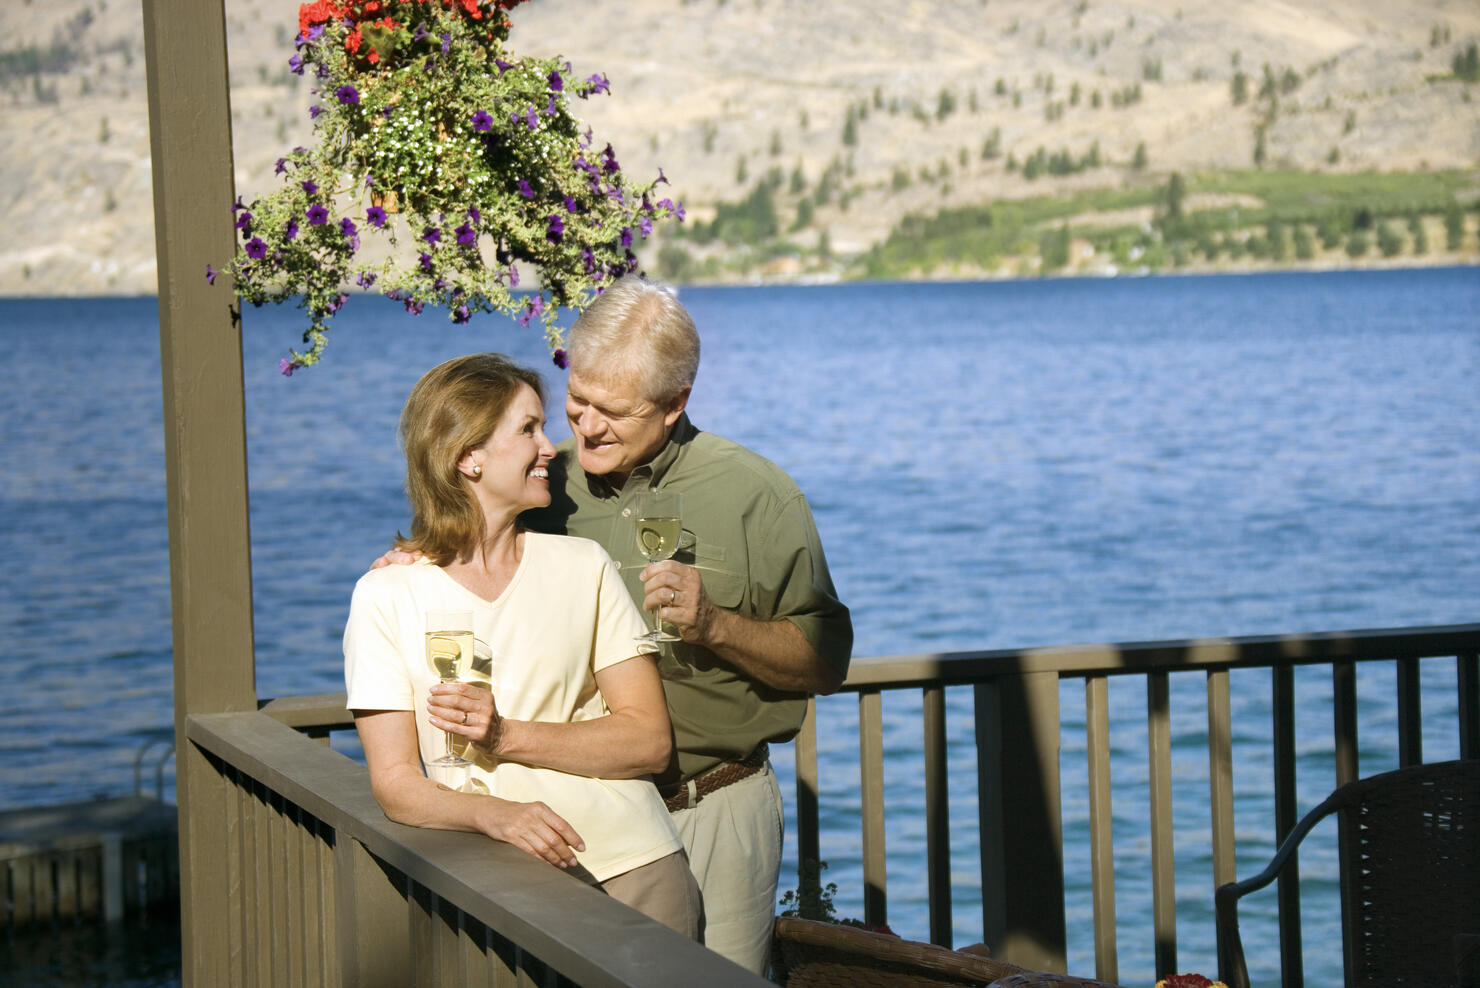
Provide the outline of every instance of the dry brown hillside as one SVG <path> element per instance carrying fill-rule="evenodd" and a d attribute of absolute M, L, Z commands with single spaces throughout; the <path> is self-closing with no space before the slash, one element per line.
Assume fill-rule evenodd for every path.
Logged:
<path fill-rule="evenodd" d="M 1168 172 L 1252 166 L 1258 124 L 1265 120 L 1265 166 L 1337 171 L 1475 168 L 1480 161 L 1480 86 L 1448 78 L 1454 54 L 1480 37 L 1480 5 L 1470 0 L 1232 0 L 1210 5 L 1176 0 L 905 0 L 892 4 L 804 0 L 537 0 L 517 9 L 511 42 L 519 51 L 565 54 L 579 73 L 606 72 L 613 94 L 584 105 L 599 138 L 612 141 L 635 176 L 662 167 L 698 220 L 712 215 L 715 202 L 740 199 L 758 176 L 777 167 L 813 186 L 832 165 L 840 189 L 793 237 L 813 244 L 825 229 L 834 252 L 845 257 L 881 240 L 903 214 L 1068 188 L 1163 179 Z M 0 99 L 5 119 L 0 168 L 5 238 L 0 243 L 0 294 L 150 293 L 155 284 L 140 0 L 7 0 L 0 8 Z M 227 0 L 238 186 L 248 198 L 272 187 L 272 163 L 283 150 L 309 140 L 307 82 L 287 72 L 297 4 Z M 1029 180 L 1010 168 L 1041 148 L 1080 156 L 1096 146 L 1105 166 L 1069 176 Z M 1277 115 L 1256 97 L 1267 68 L 1279 91 Z M 1232 81 L 1238 71 L 1247 74 L 1249 99 L 1235 106 Z M 1127 167 L 1144 144 L 1146 168 Z"/>

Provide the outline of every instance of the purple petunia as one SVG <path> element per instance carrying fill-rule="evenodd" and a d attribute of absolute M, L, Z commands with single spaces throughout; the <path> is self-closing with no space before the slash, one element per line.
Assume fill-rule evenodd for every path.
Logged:
<path fill-rule="evenodd" d="M 309 207 L 306 212 L 306 216 L 310 225 L 323 225 L 327 223 L 329 218 L 329 212 L 327 208 L 321 204 L 315 203 Z"/>
<path fill-rule="evenodd" d="M 294 371 L 304 365 L 300 362 L 289 358 L 282 358 L 280 361 L 280 373 L 284 376 L 291 377 Z"/>
<path fill-rule="evenodd" d="M 408 297 L 403 302 L 403 306 L 406 312 L 413 315 L 420 315 L 424 307 L 424 303 L 412 297 Z"/>
<path fill-rule="evenodd" d="M 356 284 L 363 288 L 368 289 L 373 286 L 377 279 L 377 274 L 369 270 L 365 270 L 358 273 L 356 280 Z"/>
<path fill-rule="evenodd" d="M 562 77 L 558 71 L 552 70 L 549 74 L 547 78 L 551 90 L 557 92 L 563 91 L 564 86 Z"/>
<path fill-rule="evenodd" d="M 456 233 L 456 239 L 458 244 L 465 246 L 471 246 L 476 243 L 477 237 L 476 231 L 472 225 L 465 223 L 457 228 Z"/>
<path fill-rule="evenodd" d="M 360 243 L 356 226 L 352 219 L 348 217 L 343 217 L 340 222 L 340 228 L 342 235 L 350 241 L 351 252 L 359 250 Z"/>
<path fill-rule="evenodd" d="M 468 306 L 464 304 L 457 307 L 453 312 L 452 317 L 452 321 L 457 324 L 464 324 L 468 322 L 470 318 L 470 312 Z"/>
<path fill-rule="evenodd" d="M 511 263 L 508 270 L 508 275 L 510 287 L 517 287 L 520 280 L 517 266 Z"/>
<path fill-rule="evenodd" d="M 609 81 L 605 74 L 598 73 L 589 77 L 586 81 L 589 86 L 587 93 L 609 93 L 610 89 Z"/>
<path fill-rule="evenodd" d="M 291 72 L 297 75 L 303 75 L 304 69 L 304 63 L 300 54 L 296 53 L 290 57 L 288 64 Z"/>
<path fill-rule="evenodd" d="M 259 260 L 266 256 L 266 243 L 259 237 L 253 237 L 245 246 L 248 257 Z"/>
<path fill-rule="evenodd" d="M 651 235 L 653 225 L 650 217 L 645 215 L 639 219 L 639 227 L 643 238 L 647 238 Z"/>
<path fill-rule="evenodd" d="M 495 58 L 495 64 L 498 68 L 501 75 L 514 67 L 514 64 Z"/>
<path fill-rule="evenodd" d="M 366 209 L 366 219 L 372 225 L 378 228 L 383 228 L 386 222 L 386 211 L 380 206 L 372 206 Z"/>
<path fill-rule="evenodd" d="M 444 55 L 450 53 L 451 37 L 450 33 L 444 32 L 440 34 L 441 44 L 441 51 Z"/>
<path fill-rule="evenodd" d="M 491 129 L 493 122 L 492 116 L 483 110 L 479 110 L 472 118 L 471 122 L 475 131 L 487 131 Z"/>
<path fill-rule="evenodd" d="M 476 207 L 470 207 L 467 211 L 467 215 L 473 223 L 477 223 L 481 221 L 481 211 Z"/>
<path fill-rule="evenodd" d="M 310 179 L 301 182 L 300 184 L 303 191 L 309 195 L 314 195 L 318 190 L 316 182 Z"/>
<path fill-rule="evenodd" d="M 571 196 L 567 195 L 563 200 L 565 209 L 571 213 L 575 213 L 578 207 L 576 202 Z"/>
<path fill-rule="evenodd" d="M 534 192 L 528 181 L 521 179 L 518 183 L 518 188 L 521 195 L 526 198 L 534 199 Z"/>
<path fill-rule="evenodd" d="M 441 233 L 439 229 L 435 227 L 427 227 L 420 238 L 430 245 L 434 245 L 440 241 L 441 237 Z"/>
<path fill-rule="evenodd" d="M 275 174 L 282 174 L 286 171 L 287 163 L 287 158 L 281 157 L 277 159 L 275 167 Z"/>
<path fill-rule="evenodd" d="M 531 319 L 542 314 L 544 302 L 542 295 L 534 295 L 526 304 L 525 310 L 517 321 L 523 326 L 528 326 Z"/>
<path fill-rule="evenodd" d="M 218 273 L 211 265 L 207 264 L 206 267 L 206 279 L 209 284 L 214 284 L 214 281 Z"/>
<path fill-rule="evenodd" d="M 311 119 L 315 119 L 323 112 L 321 107 L 317 105 L 311 105 L 309 108 L 309 114 Z"/>
<path fill-rule="evenodd" d="M 590 249 L 582 249 L 581 254 L 585 273 L 589 275 L 595 271 L 596 267 L 596 263 L 594 255 Z"/>
<path fill-rule="evenodd" d="M 620 168 L 616 158 L 615 153 L 610 143 L 608 143 L 603 152 L 603 162 L 602 167 L 605 173 L 609 175 L 618 172 Z"/>
<path fill-rule="evenodd" d="M 631 246 L 633 239 L 631 227 L 623 227 L 621 231 L 620 238 L 621 246 L 625 248 Z"/>
<path fill-rule="evenodd" d="M 533 106 L 530 106 L 524 116 L 524 118 L 527 128 L 531 131 L 538 129 L 538 116 L 537 112 Z"/>
<path fill-rule="evenodd" d="M 327 304 L 327 313 L 331 315 L 338 311 L 349 299 L 348 295 L 341 293 L 332 301 Z"/>
<path fill-rule="evenodd" d="M 423 270 L 429 273 L 433 270 L 432 256 L 422 251 L 419 255 L 419 260 Z"/>
<path fill-rule="evenodd" d="M 288 241 L 295 240 L 299 232 L 299 226 L 296 217 L 289 217 L 284 228 L 284 239 Z"/>
<path fill-rule="evenodd" d="M 568 359 L 567 352 L 562 348 L 558 348 L 552 352 L 552 361 L 558 368 L 563 370 L 568 367 Z"/>
<path fill-rule="evenodd" d="M 249 231 L 253 218 L 253 214 L 247 210 L 243 209 L 237 217 L 234 225 L 237 230 Z"/>
<path fill-rule="evenodd" d="M 564 226 L 564 222 L 558 214 L 550 214 L 548 218 L 546 239 L 555 244 L 559 244 L 563 238 Z"/>
<path fill-rule="evenodd" d="M 357 105 L 360 101 L 360 95 L 358 91 L 354 86 L 346 84 L 336 88 L 335 95 L 343 105 Z"/>

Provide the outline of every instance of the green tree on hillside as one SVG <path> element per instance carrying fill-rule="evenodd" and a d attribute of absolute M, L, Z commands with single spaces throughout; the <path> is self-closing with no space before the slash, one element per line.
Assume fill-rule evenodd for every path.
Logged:
<path fill-rule="evenodd" d="M 1451 203 L 1447 209 L 1444 218 L 1446 234 L 1446 246 L 1448 250 L 1453 251 L 1459 250 L 1462 245 L 1464 230 L 1464 216 L 1457 203 Z"/>
<path fill-rule="evenodd" d="M 1231 82 L 1231 93 L 1232 101 L 1235 106 L 1244 104 L 1248 98 L 1248 75 L 1240 70 L 1235 73 Z"/>
<path fill-rule="evenodd" d="M 858 144 L 857 126 L 857 114 L 854 105 L 849 105 L 841 138 L 843 145 L 851 147 Z"/>
<path fill-rule="evenodd" d="M 1147 166 L 1149 161 L 1146 147 L 1144 142 L 1139 142 L 1135 150 L 1132 163 L 1132 167 L 1137 170 L 1144 170 Z"/>
<path fill-rule="evenodd" d="M 1402 238 L 1388 221 L 1384 220 L 1378 225 L 1376 241 L 1378 247 L 1383 256 L 1389 258 L 1397 256 L 1402 250 L 1404 243 Z"/>
<path fill-rule="evenodd" d="M 1471 42 L 1464 51 L 1455 55 L 1452 62 L 1453 74 L 1460 79 L 1467 82 L 1475 82 L 1480 81 L 1480 50 L 1475 42 Z"/>

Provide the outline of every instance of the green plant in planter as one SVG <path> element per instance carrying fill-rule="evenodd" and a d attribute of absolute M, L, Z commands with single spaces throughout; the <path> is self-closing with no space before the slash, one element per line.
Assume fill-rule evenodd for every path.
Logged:
<path fill-rule="evenodd" d="M 263 197 L 232 206 L 241 244 L 226 268 L 238 296 L 255 305 L 294 298 L 310 319 L 303 344 L 280 362 L 283 374 L 318 361 L 327 341 L 328 320 L 346 303 L 353 287 L 381 292 L 417 315 L 427 304 L 447 309 L 453 322 L 466 322 L 474 312 L 497 312 L 542 324 L 556 364 L 564 366 L 559 308 L 583 309 L 607 284 L 638 267 L 633 247 L 666 217 L 684 218 L 681 204 L 655 197 L 664 175 L 644 185 L 629 184 L 609 143 L 599 148 L 570 110 L 569 100 L 609 92 L 604 75 L 572 79 L 570 65 L 560 58 L 520 58 L 505 47 L 510 25 L 506 12 L 523 0 L 320 0 L 302 5 L 291 70 L 315 78 L 314 146 L 294 149 L 276 162 L 284 186 Z M 538 290 L 518 291 L 522 264 L 539 270 Z M 384 240 L 386 250 L 368 250 L 372 240 Z"/>

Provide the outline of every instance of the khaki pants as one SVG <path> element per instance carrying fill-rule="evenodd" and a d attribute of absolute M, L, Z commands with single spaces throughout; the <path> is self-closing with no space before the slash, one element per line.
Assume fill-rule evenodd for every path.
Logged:
<path fill-rule="evenodd" d="M 597 887 L 613 898 L 692 939 L 700 940 L 702 916 L 702 901 L 697 883 L 682 852 L 674 853 L 599 883 Z"/>
<path fill-rule="evenodd" d="M 780 789 L 768 763 L 762 771 L 705 796 L 696 806 L 671 813 L 704 899 L 704 945 L 742 966 L 763 976 L 768 967 L 777 903 L 777 891 L 784 826 Z"/>

